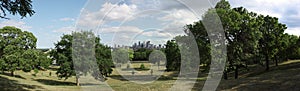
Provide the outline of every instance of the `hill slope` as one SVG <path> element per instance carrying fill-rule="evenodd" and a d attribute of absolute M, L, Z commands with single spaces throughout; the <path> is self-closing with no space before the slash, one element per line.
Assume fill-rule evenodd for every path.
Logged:
<path fill-rule="evenodd" d="M 218 86 L 218 90 L 224 90 L 243 91 L 284 91 L 282 90 L 289 91 L 299 91 L 300 89 L 300 61 L 298 60 L 292 60 L 294 61 L 290 61 L 282 63 L 278 66 L 271 67 L 270 71 L 266 71 L 262 68 L 258 69 L 251 69 L 253 70 L 246 74 L 242 74 L 240 78 L 238 79 L 222 80 L 219 87 Z"/>

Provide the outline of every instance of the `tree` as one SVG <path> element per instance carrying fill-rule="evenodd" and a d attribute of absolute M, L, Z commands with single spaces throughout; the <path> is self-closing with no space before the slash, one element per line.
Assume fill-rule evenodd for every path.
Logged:
<path fill-rule="evenodd" d="M 200 64 L 204 66 L 207 71 L 211 62 L 211 57 L 210 52 L 211 54 L 210 42 L 207 32 L 202 22 L 203 21 L 197 21 L 199 22 L 194 22 L 194 24 L 190 24 L 185 26 L 185 30 L 187 30 L 185 31 L 189 36 L 189 34 L 193 34 L 196 40 L 198 46 L 200 59 Z M 190 31 L 187 31 L 188 29 Z"/>
<path fill-rule="evenodd" d="M 159 67 L 162 62 L 166 62 L 166 58 L 165 54 L 161 51 L 157 50 L 153 50 L 151 54 L 149 56 L 149 62 L 153 64 L 157 64 L 158 70 L 159 68 Z"/>
<path fill-rule="evenodd" d="M 15 72 L 18 68 L 18 67 L 22 68 L 27 67 L 21 64 L 18 63 L 25 63 L 25 64 L 28 62 L 24 61 L 22 62 L 20 59 L 19 61 L 22 49 L 21 51 L 20 48 L 17 47 L 12 45 L 8 45 L 10 46 L 5 47 L 4 52 L 5 54 L 3 56 L 4 64 L 0 64 L 2 65 L 6 68 L 3 70 L 8 71 L 10 71 L 12 77 L 13 75 L 14 77 L 14 70 Z"/>
<path fill-rule="evenodd" d="M 105 46 L 102 44 L 100 44 L 100 38 L 96 37 L 96 55 L 97 63 L 100 65 L 98 65 L 100 69 L 99 69 L 102 75 L 107 76 L 112 73 L 113 69 L 112 71 L 112 66 L 114 65 L 112 59 L 111 52 L 111 48 L 107 46 Z"/>
<path fill-rule="evenodd" d="M 235 74 L 235 78 L 238 78 L 238 74 L 239 68 L 246 68 L 247 70 L 247 65 L 251 63 L 258 55 L 262 55 L 256 50 L 261 49 L 265 49 L 259 46 L 261 40 L 265 35 L 259 30 L 266 26 L 261 24 L 263 24 L 265 20 L 261 20 L 256 17 L 260 17 L 254 12 L 250 12 L 246 9 L 242 7 L 231 8 L 229 2 L 224 0 L 220 0 L 215 7 L 215 9 L 209 9 L 204 15 L 201 20 L 192 24 L 186 26 L 186 30 L 189 30 L 188 34 L 192 33 L 195 37 L 197 41 L 201 60 L 201 64 L 210 65 L 211 58 L 209 54 L 214 53 L 214 54 L 218 53 L 222 54 L 222 52 L 215 50 L 211 50 L 211 47 L 219 48 L 218 45 L 222 45 L 224 43 L 221 41 L 226 41 L 227 51 L 227 60 L 226 67 L 224 73 L 224 78 L 227 79 L 227 73 L 233 70 Z M 205 29 L 204 24 L 207 22 L 206 27 L 214 28 L 215 24 L 210 24 L 219 20 L 215 18 L 217 17 L 212 17 L 216 11 L 221 21 L 224 30 L 225 36 L 221 36 L 221 33 L 215 29 Z M 275 28 L 279 31 L 273 32 L 279 36 L 284 32 L 282 32 L 286 27 L 282 24 L 277 24 L 279 26 Z M 214 45 L 211 45 L 210 42 L 213 42 Z M 276 24 L 272 23 L 271 24 L 278 26 Z M 208 31 L 211 34 L 207 34 Z M 276 40 L 280 40 L 279 38 Z"/>
<path fill-rule="evenodd" d="M 63 35 L 58 43 L 55 44 L 55 50 L 51 52 L 51 56 L 56 60 L 57 60 L 57 63 L 60 67 L 56 73 L 58 77 L 67 79 L 72 76 L 76 75 L 76 82 L 79 87 L 80 84 L 79 79 L 82 75 L 86 75 L 90 73 L 95 79 L 99 79 L 103 78 L 112 72 L 111 68 L 112 64 L 110 52 L 110 48 L 102 45 L 101 43 L 100 45 L 100 38 L 93 36 L 95 35 L 91 32 L 84 31 L 82 32 L 74 32 L 70 35 Z"/>
<path fill-rule="evenodd" d="M 165 52 L 167 61 L 166 66 L 167 69 L 165 70 L 170 71 L 176 71 L 180 70 L 181 60 L 180 51 L 178 46 L 175 40 L 171 40 L 167 41 Z"/>
<path fill-rule="evenodd" d="M 129 62 L 130 59 L 131 61 L 134 57 L 134 54 L 132 49 L 121 48 L 117 48 L 113 50 L 112 53 L 112 57 L 114 62 L 119 64 L 123 64 Z"/>
<path fill-rule="evenodd" d="M 234 70 L 235 72 L 235 78 L 238 78 L 238 74 L 239 68 L 246 68 L 247 70 L 247 66 L 250 62 L 249 58 L 250 59 L 255 56 L 256 51 L 254 51 L 258 49 L 258 40 L 261 38 L 262 34 L 257 30 L 258 26 L 257 28 L 258 23 L 255 22 L 256 13 L 250 12 L 248 12 L 245 8 L 241 7 L 237 7 L 239 8 L 234 8 L 231 10 L 229 10 L 229 14 L 228 15 L 231 21 L 222 21 L 223 22 L 228 25 L 223 26 L 227 28 L 225 31 L 226 37 L 226 38 L 228 42 L 227 47 L 227 54 L 229 63 L 229 67 L 228 70 Z M 222 18 L 227 18 L 225 17 L 221 17 L 221 20 L 223 19 Z"/>
<path fill-rule="evenodd" d="M 72 50 L 71 46 L 72 48 L 72 43 L 71 43 L 73 40 L 72 35 L 63 35 L 61 38 L 61 40 L 55 44 L 55 48 L 52 53 L 51 51 L 51 55 L 53 58 L 53 60 L 56 60 L 57 64 L 60 66 L 56 73 L 59 78 L 63 78 L 63 76 L 66 80 L 67 79 L 72 76 L 76 74 L 75 73 L 72 61 Z"/>
<path fill-rule="evenodd" d="M 35 70 L 44 69 L 49 67 L 51 63 L 51 59 L 46 56 L 48 56 L 47 54 L 35 49 L 27 49 L 29 50 L 25 50 L 21 55 L 21 65 L 23 65 L 23 66 L 22 70 L 26 72 L 30 72 L 31 70 Z"/>
<path fill-rule="evenodd" d="M 286 45 L 286 49 L 285 47 L 284 50 L 282 50 L 281 56 L 284 57 L 284 58 L 287 62 L 288 59 L 300 59 L 300 54 L 299 56 L 300 52 L 299 50 L 300 46 L 299 48 L 300 44 L 300 37 L 298 38 L 297 36 L 291 35 L 286 35 L 285 40 L 281 40 L 286 42 L 282 42 Z"/>
<path fill-rule="evenodd" d="M 32 0 L 1 0 L 0 3 L 0 9 L 1 13 L 0 14 L 0 18 L 8 19 L 10 19 L 6 17 L 7 13 L 9 13 L 13 15 L 15 15 L 19 14 L 22 18 L 27 16 L 27 15 L 31 16 L 35 13 L 33 9 L 32 8 Z"/>
<path fill-rule="evenodd" d="M 140 48 L 136 50 L 135 50 L 133 54 L 134 55 L 133 60 L 149 60 L 149 58 L 148 58 L 150 54 L 153 50 L 153 49 Z"/>
<path fill-rule="evenodd" d="M 33 65 L 31 61 L 32 60 L 22 60 L 24 59 L 22 55 L 26 50 L 35 49 L 36 47 L 36 43 L 37 39 L 36 38 L 32 33 L 25 31 L 21 31 L 20 29 L 13 27 L 6 26 L 8 27 L 3 27 L 0 31 L 0 54 L 1 60 L 3 64 L 1 64 L 2 66 L 2 71 L 10 71 L 12 76 L 14 75 L 14 71 L 18 69 L 20 69 L 24 71 L 28 71 L 32 70 L 31 66 Z"/>
<path fill-rule="evenodd" d="M 36 44 L 37 40 L 35 36 L 31 33 L 26 31 L 20 31 L 22 30 L 14 27 L 7 26 L 0 29 L 0 40 L 3 40 L 1 41 L 0 42 L 0 51 L 1 53 L 2 52 L 1 54 L 0 52 L 0 56 L 3 54 L 3 49 L 7 46 L 9 45 L 13 45 L 25 50 L 28 49 L 32 49 L 36 48 Z"/>
<path fill-rule="evenodd" d="M 260 52 L 263 56 L 264 54 L 265 60 L 266 70 L 270 70 L 269 69 L 270 60 L 274 59 L 278 51 L 278 48 L 281 48 L 276 44 L 279 44 L 280 40 L 279 39 L 280 37 L 283 33 L 286 28 L 287 28 L 286 25 L 279 23 L 278 18 L 269 16 L 267 15 L 268 16 L 259 15 L 257 18 L 257 23 L 258 21 L 261 25 L 259 29 L 259 30 L 263 35 L 263 37 L 259 40 L 260 50 L 261 48 Z M 276 60 L 277 62 L 277 57 Z"/>

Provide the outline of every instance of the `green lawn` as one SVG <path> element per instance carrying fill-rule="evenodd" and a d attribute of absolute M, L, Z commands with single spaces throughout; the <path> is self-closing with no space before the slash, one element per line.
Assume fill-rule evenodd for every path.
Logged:
<path fill-rule="evenodd" d="M 299 80 L 300 76 L 300 60 L 293 60 L 295 61 L 290 61 L 282 63 L 276 67 L 271 67 L 270 71 L 267 72 L 261 69 L 264 67 L 257 66 L 249 69 L 251 71 L 246 73 L 241 72 L 239 79 L 233 79 L 231 76 L 229 80 L 222 80 L 217 90 L 249 91 L 282 90 L 288 90 L 286 91 L 295 90 L 300 90 L 300 84 Z M 0 74 L 0 90 L 3 91 L 80 91 L 81 87 L 76 86 L 74 76 L 66 80 L 59 80 L 56 76 L 55 71 L 51 70 L 46 71 L 41 71 L 35 76 L 31 75 L 35 72 L 25 73 L 21 71 L 15 72 L 15 77 L 8 76 L 8 74 Z M 110 78 L 109 76 L 106 82 L 116 91 L 165 91 L 169 89 L 173 85 L 177 78 L 172 76 L 176 75 L 176 72 L 164 72 L 163 74 L 164 76 L 157 80 L 151 83 L 145 84 L 139 84 L 132 82 L 128 81 L 121 76 L 117 71 L 114 71 Z M 193 90 L 197 91 L 201 89 L 205 81 L 206 75 L 203 73 L 198 79 L 196 84 L 193 89 Z M 135 68 L 139 67 L 141 63 L 134 63 L 131 67 Z M 141 71 L 139 74 L 146 75 L 148 71 Z M 144 63 L 146 67 L 150 67 L 149 63 Z M 52 76 L 49 76 L 50 71 L 52 74 Z M 134 76 L 139 76 L 138 74 Z"/>

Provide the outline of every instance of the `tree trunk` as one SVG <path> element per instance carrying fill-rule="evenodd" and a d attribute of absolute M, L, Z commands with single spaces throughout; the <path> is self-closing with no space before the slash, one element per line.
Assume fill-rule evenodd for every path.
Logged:
<path fill-rule="evenodd" d="M 236 65 L 235 72 L 235 79 L 239 78 L 238 77 L 238 67 Z"/>
<path fill-rule="evenodd" d="M 14 76 L 14 71 L 11 71 L 11 76 Z"/>
<path fill-rule="evenodd" d="M 280 59 L 278 55 L 276 55 L 275 60 L 276 60 L 275 63 L 277 67 L 278 65 L 278 63 Z"/>
<path fill-rule="evenodd" d="M 266 69 L 268 72 L 269 68 L 269 58 L 270 57 L 266 56 Z"/>
<path fill-rule="evenodd" d="M 224 79 L 227 80 L 228 79 L 227 72 L 228 71 L 224 71 L 224 75 L 223 73 L 224 77 Z"/>
<path fill-rule="evenodd" d="M 158 71 L 159 70 L 160 62 L 157 63 L 158 67 Z"/>
<path fill-rule="evenodd" d="M 277 67 L 278 65 L 278 59 L 277 55 L 275 59 L 276 63 L 275 61 Z"/>
<path fill-rule="evenodd" d="M 80 86 L 79 77 L 76 77 L 76 82 L 77 86 Z"/>

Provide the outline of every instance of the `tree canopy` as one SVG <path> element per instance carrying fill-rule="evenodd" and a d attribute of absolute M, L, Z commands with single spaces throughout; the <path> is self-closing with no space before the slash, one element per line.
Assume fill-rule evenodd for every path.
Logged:
<path fill-rule="evenodd" d="M 1 66 L 0 66 L 2 71 L 10 71 L 12 76 L 13 74 L 14 76 L 14 71 L 18 70 L 22 70 L 26 72 L 30 72 L 31 70 L 38 69 L 46 68 L 50 65 L 51 61 L 47 56 L 48 55 L 40 51 L 36 50 L 36 44 L 37 40 L 35 36 L 31 33 L 26 31 L 21 31 L 23 30 L 14 27 L 10 27 L 8 26 L 1 29 L 0 30 L 0 58 Z"/>
<path fill-rule="evenodd" d="M 219 50 L 212 50 L 212 47 L 218 48 L 220 44 L 221 45 L 225 43 L 227 50 L 227 60 L 224 73 L 224 77 L 226 80 L 228 72 L 234 71 L 236 79 L 238 76 L 238 71 L 242 68 L 248 70 L 247 66 L 253 64 L 257 64 L 264 65 L 266 69 L 264 70 L 269 70 L 271 62 L 275 62 L 274 64 L 278 65 L 278 62 L 283 61 L 290 59 L 297 59 L 300 57 L 299 52 L 299 47 L 300 43 L 298 37 L 284 33 L 287 28 L 285 24 L 279 22 L 278 18 L 267 15 L 263 15 L 248 11 L 246 8 L 240 7 L 232 8 L 227 0 L 222 0 L 218 2 L 214 9 L 208 9 L 203 16 L 201 20 L 185 26 L 185 31 L 188 36 L 192 34 L 195 38 L 197 43 L 200 56 L 200 65 L 208 69 L 212 60 L 211 53 L 223 53 Z M 167 70 L 179 70 L 176 67 L 180 66 L 180 55 L 177 42 L 174 40 L 172 40 L 167 42 L 165 51 L 167 59 Z M 217 29 L 206 29 L 207 27 L 211 28 L 215 28 L 216 22 L 219 20 L 221 20 L 224 31 L 217 31 Z M 225 32 L 225 36 L 221 36 L 221 32 Z M 212 17 L 217 15 L 214 14 L 217 13 L 218 17 Z M 286 53 L 292 53 L 290 55 Z"/>
<path fill-rule="evenodd" d="M 32 7 L 32 0 L 0 0 L 0 18 L 8 19 L 10 19 L 6 17 L 7 13 L 14 15 L 20 15 L 21 17 L 22 18 L 28 16 L 26 15 L 32 16 L 35 12 Z"/>
<path fill-rule="evenodd" d="M 110 48 L 101 44 L 100 43 L 100 38 L 94 36 L 93 32 L 83 31 L 81 32 L 74 32 L 71 34 L 64 35 L 62 36 L 60 41 L 58 41 L 55 45 L 55 49 L 51 52 L 51 56 L 52 56 L 54 60 L 57 60 L 57 63 L 60 67 L 57 72 L 58 77 L 67 79 L 72 76 L 76 76 L 76 82 L 78 86 L 79 84 L 79 80 L 78 80 L 82 75 L 86 75 L 89 73 L 97 79 L 103 78 L 112 72 L 111 66 L 113 65 L 111 58 L 111 55 Z"/>

